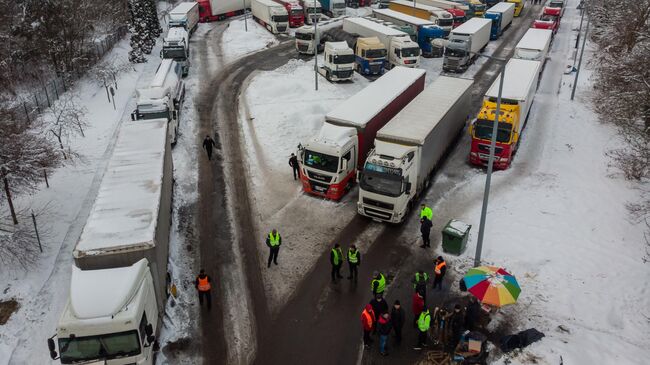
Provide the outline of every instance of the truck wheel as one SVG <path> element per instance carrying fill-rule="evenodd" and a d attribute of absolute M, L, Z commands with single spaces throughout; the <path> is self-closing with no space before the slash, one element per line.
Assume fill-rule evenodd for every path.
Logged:
<path fill-rule="evenodd" d="M 329 81 L 331 81 L 331 78 L 330 71 L 326 71 L 326 79 Z"/>

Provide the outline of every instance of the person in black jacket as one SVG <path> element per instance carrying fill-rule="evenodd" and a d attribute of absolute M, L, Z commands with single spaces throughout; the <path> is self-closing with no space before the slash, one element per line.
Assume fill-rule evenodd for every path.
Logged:
<path fill-rule="evenodd" d="M 373 299 L 369 303 L 372 307 L 375 314 L 376 318 L 379 318 L 380 315 L 388 312 L 388 305 L 384 299 L 383 298 L 383 297 L 378 295 Z"/>
<path fill-rule="evenodd" d="M 465 326 L 467 330 L 472 331 L 476 329 L 477 323 L 479 319 L 481 307 L 476 298 L 477 297 L 471 296 L 470 301 L 466 308 L 465 317 Z"/>
<path fill-rule="evenodd" d="M 420 221 L 421 224 L 420 229 L 422 235 L 423 243 L 420 247 L 423 248 L 430 247 L 430 233 L 432 226 L 432 222 L 424 216 Z"/>
<path fill-rule="evenodd" d="M 396 344 L 400 344 L 402 339 L 402 330 L 405 320 L 405 313 L 403 308 L 401 308 L 401 304 L 399 300 L 395 300 L 393 307 L 391 310 L 391 320 L 393 328 L 395 332 L 395 340 Z"/>
<path fill-rule="evenodd" d="M 460 340 L 461 335 L 463 331 L 464 325 L 464 315 L 462 312 L 461 306 L 459 304 L 455 304 L 454 308 L 448 320 L 449 335 L 448 339 L 447 348 L 448 352 L 453 354 Z"/>
<path fill-rule="evenodd" d="M 294 153 L 291 153 L 291 155 L 289 161 L 289 166 L 293 167 L 292 168 L 293 172 L 294 181 L 297 180 L 297 176 L 299 176 L 299 165 L 297 157 Z"/>
<path fill-rule="evenodd" d="M 205 149 L 208 156 L 209 160 L 211 160 L 212 152 L 213 147 L 216 147 L 216 144 L 214 140 L 208 135 L 207 134 L 203 142 L 203 148 Z"/>

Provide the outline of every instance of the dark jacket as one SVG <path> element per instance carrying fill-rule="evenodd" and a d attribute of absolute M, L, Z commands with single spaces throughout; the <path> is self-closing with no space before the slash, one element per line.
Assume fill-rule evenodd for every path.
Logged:
<path fill-rule="evenodd" d="M 392 308 L 391 313 L 391 319 L 392 325 L 396 328 L 402 328 L 404 324 L 405 320 L 405 315 L 404 310 L 400 305 L 400 308 L 398 309 L 394 307 Z"/>
<path fill-rule="evenodd" d="M 290 157 L 289 162 L 289 167 L 290 165 L 293 169 L 297 169 L 299 168 L 299 164 L 298 161 L 297 156 L 293 155 L 295 156 Z"/>
<path fill-rule="evenodd" d="M 388 306 L 387 302 L 383 299 L 379 300 L 376 298 L 371 300 L 369 304 L 371 305 L 374 311 L 376 316 L 380 316 L 381 314 L 389 312 L 388 311 Z"/>
<path fill-rule="evenodd" d="M 431 234 L 430 233 L 432 226 L 432 222 L 429 220 L 425 218 L 424 217 L 421 221 L 421 225 L 420 229 L 422 234 L 427 236 Z"/>
<path fill-rule="evenodd" d="M 330 252 L 330 263 L 334 266 L 341 266 L 344 260 L 344 257 L 341 249 L 339 248 L 335 250 L 337 250 L 339 255 L 339 261 L 337 265 L 334 264 L 334 253 L 332 249 Z"/>
<path fill-rule="evenodd" d="M 206 137 L 203 142 L 203 148 L 208 149 L 212 149 L 212 147 L 216 147 L 216 145 L 214 141 L 211 137 Z"/>
<path fill-rule="evenodd" d="M 463 330 L 464 326 L 464 314 L 462 310 L 458 311 L 460 312 L 455 312 L 456 311 L 452 309 L 451 316 L 448 321 L 448 325 L 452 332 L 455 336 L 459 335 Z"/>
<path fill-rule="evenodd" d="M 380 335 L 384 335 L 385 336 L 389 335 L 392 327 L 391 318 L 384 318 L 382 314 L 377 322 L 377 331 L 378 331 Z"/>

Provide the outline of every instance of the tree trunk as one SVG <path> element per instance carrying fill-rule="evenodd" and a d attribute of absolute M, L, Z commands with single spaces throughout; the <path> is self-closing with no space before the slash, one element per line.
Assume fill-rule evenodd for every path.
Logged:
<path fill-rule="evenodd" d="M 8 180 L 6 177 L 3 177 L 4 187 L 8 202 L 9 207 L 13 222 L 14 225 L 17 225 L 18 223 L 17 217 L 13 204 L 9 187 Z"/>

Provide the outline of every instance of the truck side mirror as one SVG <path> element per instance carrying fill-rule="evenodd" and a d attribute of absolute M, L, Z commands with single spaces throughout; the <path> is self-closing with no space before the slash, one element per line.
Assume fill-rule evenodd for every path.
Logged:
<path fill-rule="evenodd" d="M 161 49 L 160 53 L 160 57 L 163 58 L 163 52 Z"/>
<path fill-rule="evenodd" d="M 131 119 L 132 121 L 136 121 L 136 112 L 132 112 L 131 115 Z"/>
<path fill-rule="evenodd" d="M 348 160 L 344 159 L 342 161 L 342 168 L 345 172 L 348 168 Z"/>
<path fill-rule="evenodd" d="M 406 183 L 405 193 L 408 194 L 412 193 L 411 192 L 412 183 L 408 182 L 409 183 Z"/>
<path fill-rule="evenodd" d="M 47 340 L 48 347 L 50 354 L 51 359 L 55 360 L 58 359 L 58 354 L 55 350 L 55 343 L 52 337 Z"/>

